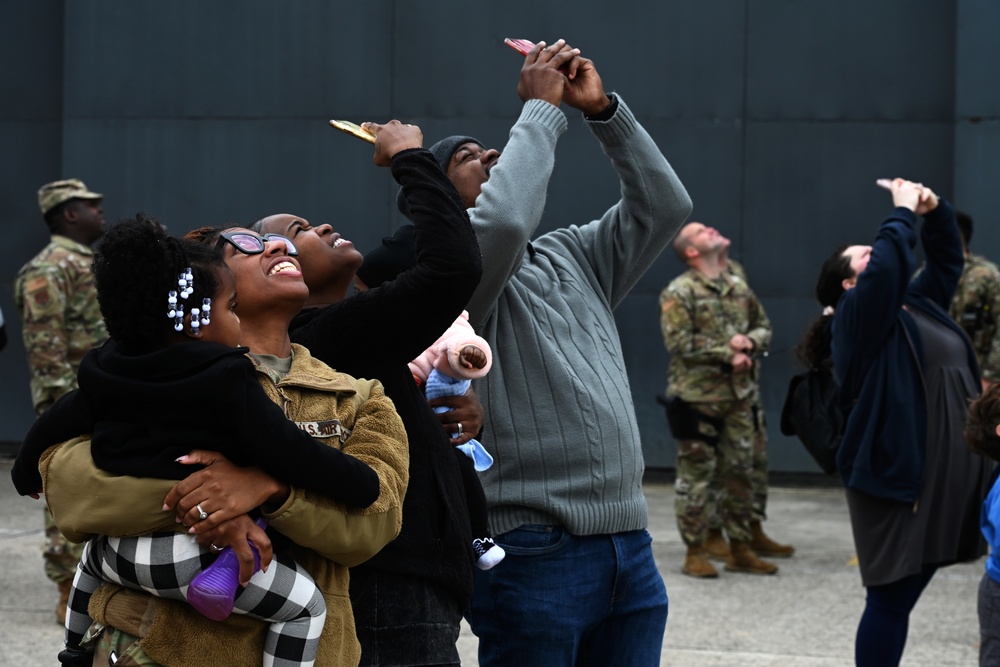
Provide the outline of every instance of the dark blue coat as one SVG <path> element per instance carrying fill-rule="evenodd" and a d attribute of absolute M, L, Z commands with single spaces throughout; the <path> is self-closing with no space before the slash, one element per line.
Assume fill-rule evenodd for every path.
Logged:
<path fill-rule="evenodd" d="M 833 322 L 832 352 L 844 404 L 851 407 L 838 457 L 838 469 L 846 486 L 879 497 L 911 503 L 918 499 L 924 467 L 927 424 L 927 410 L 922 368 L 925 352 L 913 315 L 902 307 L 920 311 L 956 332 L 965 341 L 970 367 L 978 379 L 978 367 L 971 343 L 946 312 L 962 272 L 964 261 L 961 241 L 951 206 L 942 199 L 937 208 L 926 215 L 920 238 L 926 257 L 926 267 L 911 280 L 915 270 L 916 214 L 905 208 L 897 208 L 881 225 L 873 245 L 868 267 L 859 275 L 856 286 L 845 293 L 838 302 Z"/>

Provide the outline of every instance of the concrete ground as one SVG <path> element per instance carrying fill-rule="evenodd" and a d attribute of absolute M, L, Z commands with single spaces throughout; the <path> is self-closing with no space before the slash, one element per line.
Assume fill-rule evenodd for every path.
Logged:
<path fill-rule="evenodd" d="M 766 530 L 778 541 L 793 543 L 798 550 L 792 559 L 776 561 L 781 569 L 776 576 L 765 577 L 722 572 L 717 580 L 695 580 L 680 573 L 684 550 L 673 521 L 673 487 L 665 480 L 651 480 L 646 484 L 655 556 L 665 579 L 670 600 L 670 612 L 660 664 L 684 667 L 845 667 L 853 665 L 853 636 L 865 600 L 854 558 L 852 539 L 842 490 L 835 488 L 772 487 Z M 0 564 L 0 666 L 47 667 L 56 664 L 55 655 L 61 648 L 62 630 L 54 621 L 55 587 L 44 576 L 41 557 L 42 519 L 40 502 L 18 497 L 9 481 L 10 459 L 0 459 Z M 932 581 L 911 617 L 909 640 L 902 664 L 907 667 L 976 666 L 978 638 L 976 591 L 984 567 L 981 561 L 942 569 Z M 476 666 L 476 639 L 465 626 L 460 643 L 463 665 Z"/>

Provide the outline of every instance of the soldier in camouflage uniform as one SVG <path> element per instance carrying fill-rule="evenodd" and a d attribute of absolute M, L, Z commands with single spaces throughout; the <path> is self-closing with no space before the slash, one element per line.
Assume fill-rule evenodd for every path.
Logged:
<path fill-rule="evenodd" d="M 990 384 L 1000 381 L 1000 339 L 997 320 L 1000 316 L 1000 270 L 995 264 L 980 256 L 972 254 L 969 249 L 973 226 L 972 218 L 967 214 L 956 211 L 956 219 L 962 236 L 965 261 L 962 275 L 949 310 L 950 315 L 954 318 L 970 337 L 977 357 L 984 389 Z"/>
<path fill-rule="evenodd" d="M 760 559 L 751 546 L 754 496 L 752 481 L 755 448 L 761 443 L 757 358 L 764 353 L 771 340 L 771 326 L 763 307 L 744 279 L 728 268 L 728 240 L 712 228 L 693 221 L 681 229 L 673 244 L 678 257 L 691 268 L 669 284 L 660 297 L 661 325 L 667 349 L 671 356 L 667 389 L 671 426 L 678 441 L 678 453 L 675 508 L 679 530 L 688 550 L 682 572 L 695 577 L 718 577 L 704 550 L 713 512 L 711 488 L 718 478 L 720 514 L 731 545 L 725 568 L 730 571 L 772 575 L 778 567 Z"/>
<path fill-rule="evenodd" d="M 754 436 L 752 472 L 750 477 L 752 492 L 751 547 L 759 556 L 786 558 L 794 554 L 794 547 L 775 542 L 763 532 L 762 523 L 767 518 L 766 513 L 769 463 L 767 452 L 767 437 L 766 416 L 758 393 L 758 399 L 754 407 L 757 429 Z M 723 492 L 717 475 L 711 487 L 709 502 L 712 509 L 708 537 L 705 543 L 705 550 L 709 558 L 723 561 L 730 556 L 730 549 L 723 535 L 723 524 L 721 516 L 717 510 L 719 497 Z M 748 282 L 745 271 L 740 263 L 728 258 L 728 247 L 723 253 L 721 258 L 726 271 L 736 276 L 744 282 Z M 759 379 L 759 365 L 755 364 L 753 368 L 755 382 Z"/>
<path fill-rule="evenodd" d="M 97 300 L 91 265 L 93 255 L 90 246 L 103 236 L 106 226 L 101 205 L 103 196 L 89 191 L 81 180 L 71 179 L 46 184 L 38 190 L 38 203 L 51 235 L 50 243 L 18 272 L 14 285 L 15 302 L 22 315 L 24 344 L 28 359 L 32 400 L 36 414 L 40 414 L 62 395 L 77 387 L 76 375 L 84 353 L 106 340 L 107 334 Z M 59 587 L 60 596 L 56 609 L 57 621 L 64 622 L 66 601 L 82 548 L 66 541 L 59 532 L 46 508 L 45 513 L 46 548 L 44 554 L 46 575 Z"/>

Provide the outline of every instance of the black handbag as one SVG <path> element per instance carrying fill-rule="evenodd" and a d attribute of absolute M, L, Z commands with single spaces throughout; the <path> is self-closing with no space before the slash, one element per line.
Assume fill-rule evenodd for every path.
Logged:
<path fill-rule="evenodd" d="M 795 375 L 791 378 L 781 414 L 780 429 L 785 436 L 797 436 L 809 453 L 825 473 L 832 474 L 837 471 L 836 456 L 842 438 L 845 416 L 839 401 L 839 386 L 830 368 L 819 368 Z"/>

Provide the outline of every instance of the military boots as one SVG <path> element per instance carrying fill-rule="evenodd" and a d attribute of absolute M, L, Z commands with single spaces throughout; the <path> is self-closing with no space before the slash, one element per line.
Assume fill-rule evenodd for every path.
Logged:
<path fill-rule="evenodd" d="M 754 552 L 760 556 L 778 558 L 787 558 L 793 555 L 795 550 L 793 546 L 780 544 L 775 542 L 764 533 L 761 522 L 756 520 L 751 522 L 750 527 L 752 536 L 750 545 Z"/>
<path fill-rule="evenodd" d="M 708 558 L 719 561 L 724 561 L 731 555 L 729 545 L 724 537 L 721 529 L 710 529 L 704 545 L 704 550 Z"/>
<path fill-rule="evenodd" d="M 682 568 L 682 573 L 695 578 L 715 578 L 719 576 L 718 572 L 706 557 L 702 545 L 688 545 L 684 564 Z"/>
<path fill-rule="evenodd" d="M 730 541 L 731 556 L 726 560 L 725 569 L 728 571 L 755 574 L 774 574 L 779 570 L 776 565 L 760 559 L 751 547 L 749 542 Z"/>

